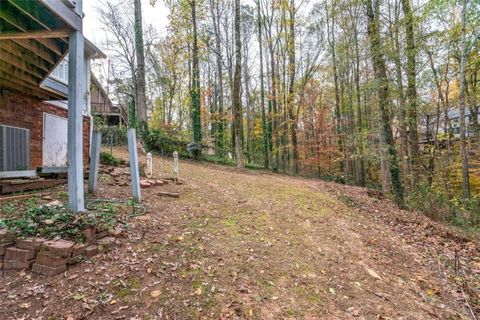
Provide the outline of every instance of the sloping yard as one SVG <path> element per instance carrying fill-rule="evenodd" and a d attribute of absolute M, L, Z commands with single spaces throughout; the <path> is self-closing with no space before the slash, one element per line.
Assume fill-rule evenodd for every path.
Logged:
<path fill-rule="evenodd" d="M 398 210 L 388 200 L 372 197 L 366 190 L 313 180 L 281 176 L 258 172 L 238 172 L 233 169 L 181 161 L 180 166 L 182 185 L 158 186 L 142 190 L 147 213 L 130 221 L 124 244 L 52 278 L 45 278 L 26 272 L 6 272 L 0 278 L 0 319 L 370 319 L 471 319 L 478 310 L 480 255 L 478 238 L 461 236 L 452 230 L 431 222 L 421 215 Z M 127 198 L 130 193 L 130 186 L 118 186 L 110 175 L 102 174 L 98 197 Z M 171 171 L 171 160 L 154 157 L 155 172 L 167 177 Z M 159 191 L 181 192 L 179 199 L 158 196 Z M 116 155 L 126 158 L 125 150 L 116 150 Z"/>

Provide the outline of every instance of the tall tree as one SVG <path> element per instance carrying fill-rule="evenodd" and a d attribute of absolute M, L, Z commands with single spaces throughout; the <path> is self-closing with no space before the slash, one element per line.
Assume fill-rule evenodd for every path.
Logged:
<path fill-rule="evenodd" d="M 407 82 L 407 96 L 408 100 L 407 115 L 408 132 L 409 152 L 411 167 L 414 171 L 412 176 L 412 180 L 415 185 L 418 180 L 418 174 L 417 176 L 419 151 L 417 127 L 417 100 L 416 77 L 416 49 L 414 33 L 414 18 L 409 0 L 401 0 L 405 19 L 406 53 L 407 62 L 406 66 Z"/>
<path fill-rule="evenodd" d="M 233 111 L 235 139 L 236 163 L 238 168 L 244 168 L 243 150 L 242 127 L 243 117 L 241 99 L 241 62 L 242 56 L 240 24 L 240 0 L 235 0 L 235 16 L 234 20 L 235 38 L 235 67 L 233 83 Z"/>
<path fill-rule="evenodd" d="M 146 89 L 145 72 L 145 60 L 144 45 L 143 34 L 142 17 L 141 0 L 134 0 L 134 11 L 135 21 L 134 25 L 135 33 L 135 40 L 136 62 L 136 103 L 137 113 L 138 119 L 143 130 L 147 123 Z"/>
<path fill-rule="evenodd" d="M 216 118 L 217 126 L 216 125 L 217 130 L 215 139 L 216 143 L 216 154 L 221 157 L 224 155 L 225 143 L 225 136 L 224 100 L 223 72 L 221 39 L 220 28 L 220 9 L 219 0 L 210 0 L 210 8 L 212 19 L 215 41 L 216 75 L 216 84 L 215 95 L 218 106 L 217 110 L 218 114 Z"/>
<path fill-rule="evenodd" d="M 378 99 L 378 103 L 385 142 L 388 148 L 388 160 L 391 179 L 395 200 L 398 206 L 404 207 L 403 188 L 400 178 L 396 149 L 391 126 L 389 106 L 390 103 L 388 81 L 383 49 L 381 42 L 379 24 L 379 1 L 375 0 L 375 12 L 372 0 L 365 0 L 368 24 L 367 31 L 370 44 L 370 48 L 376 83 Z"/>
<path fill-rule="evenodd" d="M 289 67 L 288 71 L 289 77 L 289 87 L 287 105 L 289 116 L 292 146 L 293 168 L 293 173 L 298 175 L 299 169 L 299 159 L 297 135 L 297 116 L 294 105 L 295 93 L 296 60 L 295 51 L 295 15 L 296 9 L 294 0 L 290 0 L 288 7 L 288 12 L 289 16 L 288 23 L 288 42 L 287 47 L 289 63 Z"/>
<path fill-rule="evenodd" d="M 470 198 L 470 187 L 468 167 L 468 155 L 466 143 L 465 107 L 466 99 L 465 100 L 466 92 L 466 67 L 467 53 L 466 30 L 466 17 L 469 0 L 462 0 L 461 23 L 461 29 L 460 52 L 460 95 L 459 99 L 460 115 L 460 142 L 462 165 L 462 196 L 466 199 Z"/>
<path fill-rule="evenodd" d="M 202 138 L 201 112 L 200 89 L 200 77 L 199 58 L 199 54 L 197 22 L 197 4 L 196 0 L 190 0 L 189 3 L 191 11 L 192 27 L 193 36 L 192 49 L 192 73 L 191 96 L 191 112 L 193 132 L 193 142 L 200 145 Z M 194 150 L 195 157 L 199 157 L 201 151 L 199 147 L 196 147 Z"/>
<path fill-rule="evenodd" d="M 260 0 L 257 0 L 257 28 L 259 48 L 259 54 L 260 72 L 259 76 L 260 80 L 260 103 L 261 115 L 262 127 L 263 149 L 264 167 L 269 169 L 269 136 L 267 123 L 266 119 L 265 104 L 265 93 L 264 78 L 263 51 L 262 28 L 262 14 L 260 8 Z"/>

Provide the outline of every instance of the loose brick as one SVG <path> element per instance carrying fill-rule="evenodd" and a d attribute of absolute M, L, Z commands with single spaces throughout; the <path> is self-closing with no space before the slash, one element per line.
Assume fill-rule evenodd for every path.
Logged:
<path fill-rule="evenodd" d="M 36 259 L 36 263 L 39 264 L 46 266 L 53 267 L 57 267 L 63 265 L 65 265 L 69 260 L 69 258 L 67 258 L 51 254 L 50 252 L 44 251 L 38 254 Z"/>
<path fill-rule="evenodd" d="M 34 259 L 36 255 L 36 251 L 34 250 L 29 250 L 21 249 L 14 247 L 10 247 L 6 249 L 5 254 L 5 260 L 13 260 L 25 262 L 26 261 Z"/>
<path fill-rule="evenodd" d="M 79 263 L 85 260 L 85 256 L 81 255 L 80 255 L 70 258 L 67 264 L 70 265 L 74 265 Z"/>
<path fill-rule="evenodd" d="M 56 241 L 47 241 L 42 244 L 41 251 L 47 251 L 54 255 L 66 258 L 70 256 L 73 250 L 75 243 L 70 241 L 63 240 L 60 240 Z"/>
<path fill-rule="evenodd" d="M 36 250 L 48 239 L 42 238 L 27 238 L 25 239 L 17 239 L 15 243 L 15 246 L 20 249 L 31 250 Z"/>
<path fill-rule="evenodd" d="M 96 240 L 96 232 L 94 228 L 90 228 L 83 230 L 83 232 L 85 239 L 85 243 L 88 244 L 94 243 Z"/>
<path fill-rule="evenodd" d="M 13 241 L 8 243 L 4 243 L 0 244 L 0 256 L 3 256 L 5 253 L 6 249 L 14 245 Z"/>
<path fill-rule="evenodd" d="M 109 251 L 115 244 L 115 238 L 113 237 L 106 237 L 104 238 L 97 241 L 97 242 L 99 246 L 98 247 L 99 251 Z"/>
<path fill-rule="evenodd" d="M 29 269 L 31 266 L 35 261 L 35 260 L 24 261 L 12 260 L 4 260 L 3 263 L 3 270 L 14 270 L 25 269 Z"/>
<path fill-rule="evenodd" d="M 157 184 L 156 180 L 149 180 L 151 179 L 147 180 L 147 183 L 151 184 L 153 186 L 157 185 Z"/>
<path fill-rule="evenodd" d="M 86 246 L 85 244 L 77 244 L 79 243 L 75 244 L 72 253 L 72 257 L 75 257 L 80 256 L 85 254 L 85 250 Z"/>
<path fill-rule="evenodd" d="M 85 248 L 85 255 L 89 258 L 95 256 L 98 252 L 98 247 L 95 245 L 90 245 Z"/>
<path fill-rule="evenodd" d="M 0 244 L 3 243 L 8 243 L 13 242 L 15 241 L 15 237 L 14 234 L 9 231 L 4 229 L 0 229 Z"/>
<path fill-rule="evenodd" d="M 97 243 L 98 243 L 98 239 L 101 239 L 105 237 L 109 234 L 108 231 L 101 231 L 96 234 Z"/>
<path fill-rule="evenodd" d="M 145 189 L 146 188 L 150 188 L 151 186 L 151 184 L 146 181 L 141 181 L 140 183 L 140 187 Z"/>
<path fill-rule="evenodd" d="M 113 228 L 115 229 L 109 230 L 109 234 L 112 236 L 117 237 L 122 237 L 124 234 L 124 229 L 122 227 L 117 226 L 117 227 Z"/>
<path fill-rule="evenodd" d="M 65 264 L 55 267 L 50 267 L 45 265 L 37 264 L 39 263 L 34 263 L 32 268 L 32 272 L 42 275 L 47 276 L 51 276 L 64 272 L 67 268 Z"/>

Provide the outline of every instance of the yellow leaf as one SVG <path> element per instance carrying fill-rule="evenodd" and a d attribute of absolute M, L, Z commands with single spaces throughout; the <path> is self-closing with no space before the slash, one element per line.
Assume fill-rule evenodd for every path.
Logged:
<path fill-rule="evenodd" d="M 19 305 L 21 306 L 20 307 L 24 309 L 28 309 L 30 307 L 31 303 L 23 303 Z"/>
<path fill-rule="evenodd" d="M 117 303 L 117 301 L 115 300 L 113 300 L 109 303 L 112 305 Z"/>
<path fill-rule="evenodd" d="M 252 317 L 253 317 L 253 311 L 250 307 L 249 312 L 249 316 Z"/>
<path fill-rule="evenodd" d="M 334 288 L 329 288 L 329 292 L 333 295 L 336 295 L 336 292 Z"/>
<path fill-rule="evenodd" d="M 161 291 L 159 290 L 155 290 L 150 292 L 151 297 L 156 298 L 160 296 L 161 295 Z"/>

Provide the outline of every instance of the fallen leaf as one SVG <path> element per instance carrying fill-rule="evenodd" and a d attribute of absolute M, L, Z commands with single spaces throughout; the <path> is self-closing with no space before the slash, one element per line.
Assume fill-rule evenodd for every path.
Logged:
<path fill-rule="evenodd" d="M 364 267 L 365 269 L 370 276 L 378 280 L 381 280 L 381 277 L 373 270 L 365 266 Z"/>
<path fill-rule="evenodd" d="M 28 309 L 31 305 L 31 303 L 21 303 L 20 306 L 20 308 L 24 309 Z"/>
<path fill-rule="evenodd" d="M 333 288 L 329 288 L 329 292 L 333 295 L 336 295 L 336 290 Z"/>
<path fill-rule="evenodd" d="M 160 296 L 161 295 L 161 291 L 159 290 L 155 290 L 150 292 L 151 297 L 156 298 Z"/>
<path fill-rule="evenodd" d="M 80 300 L 84 299 L 85 297 L 85 295 L 83 293 L 77 292 L 72 298 L 75 300 L 79 301 Z"/>

